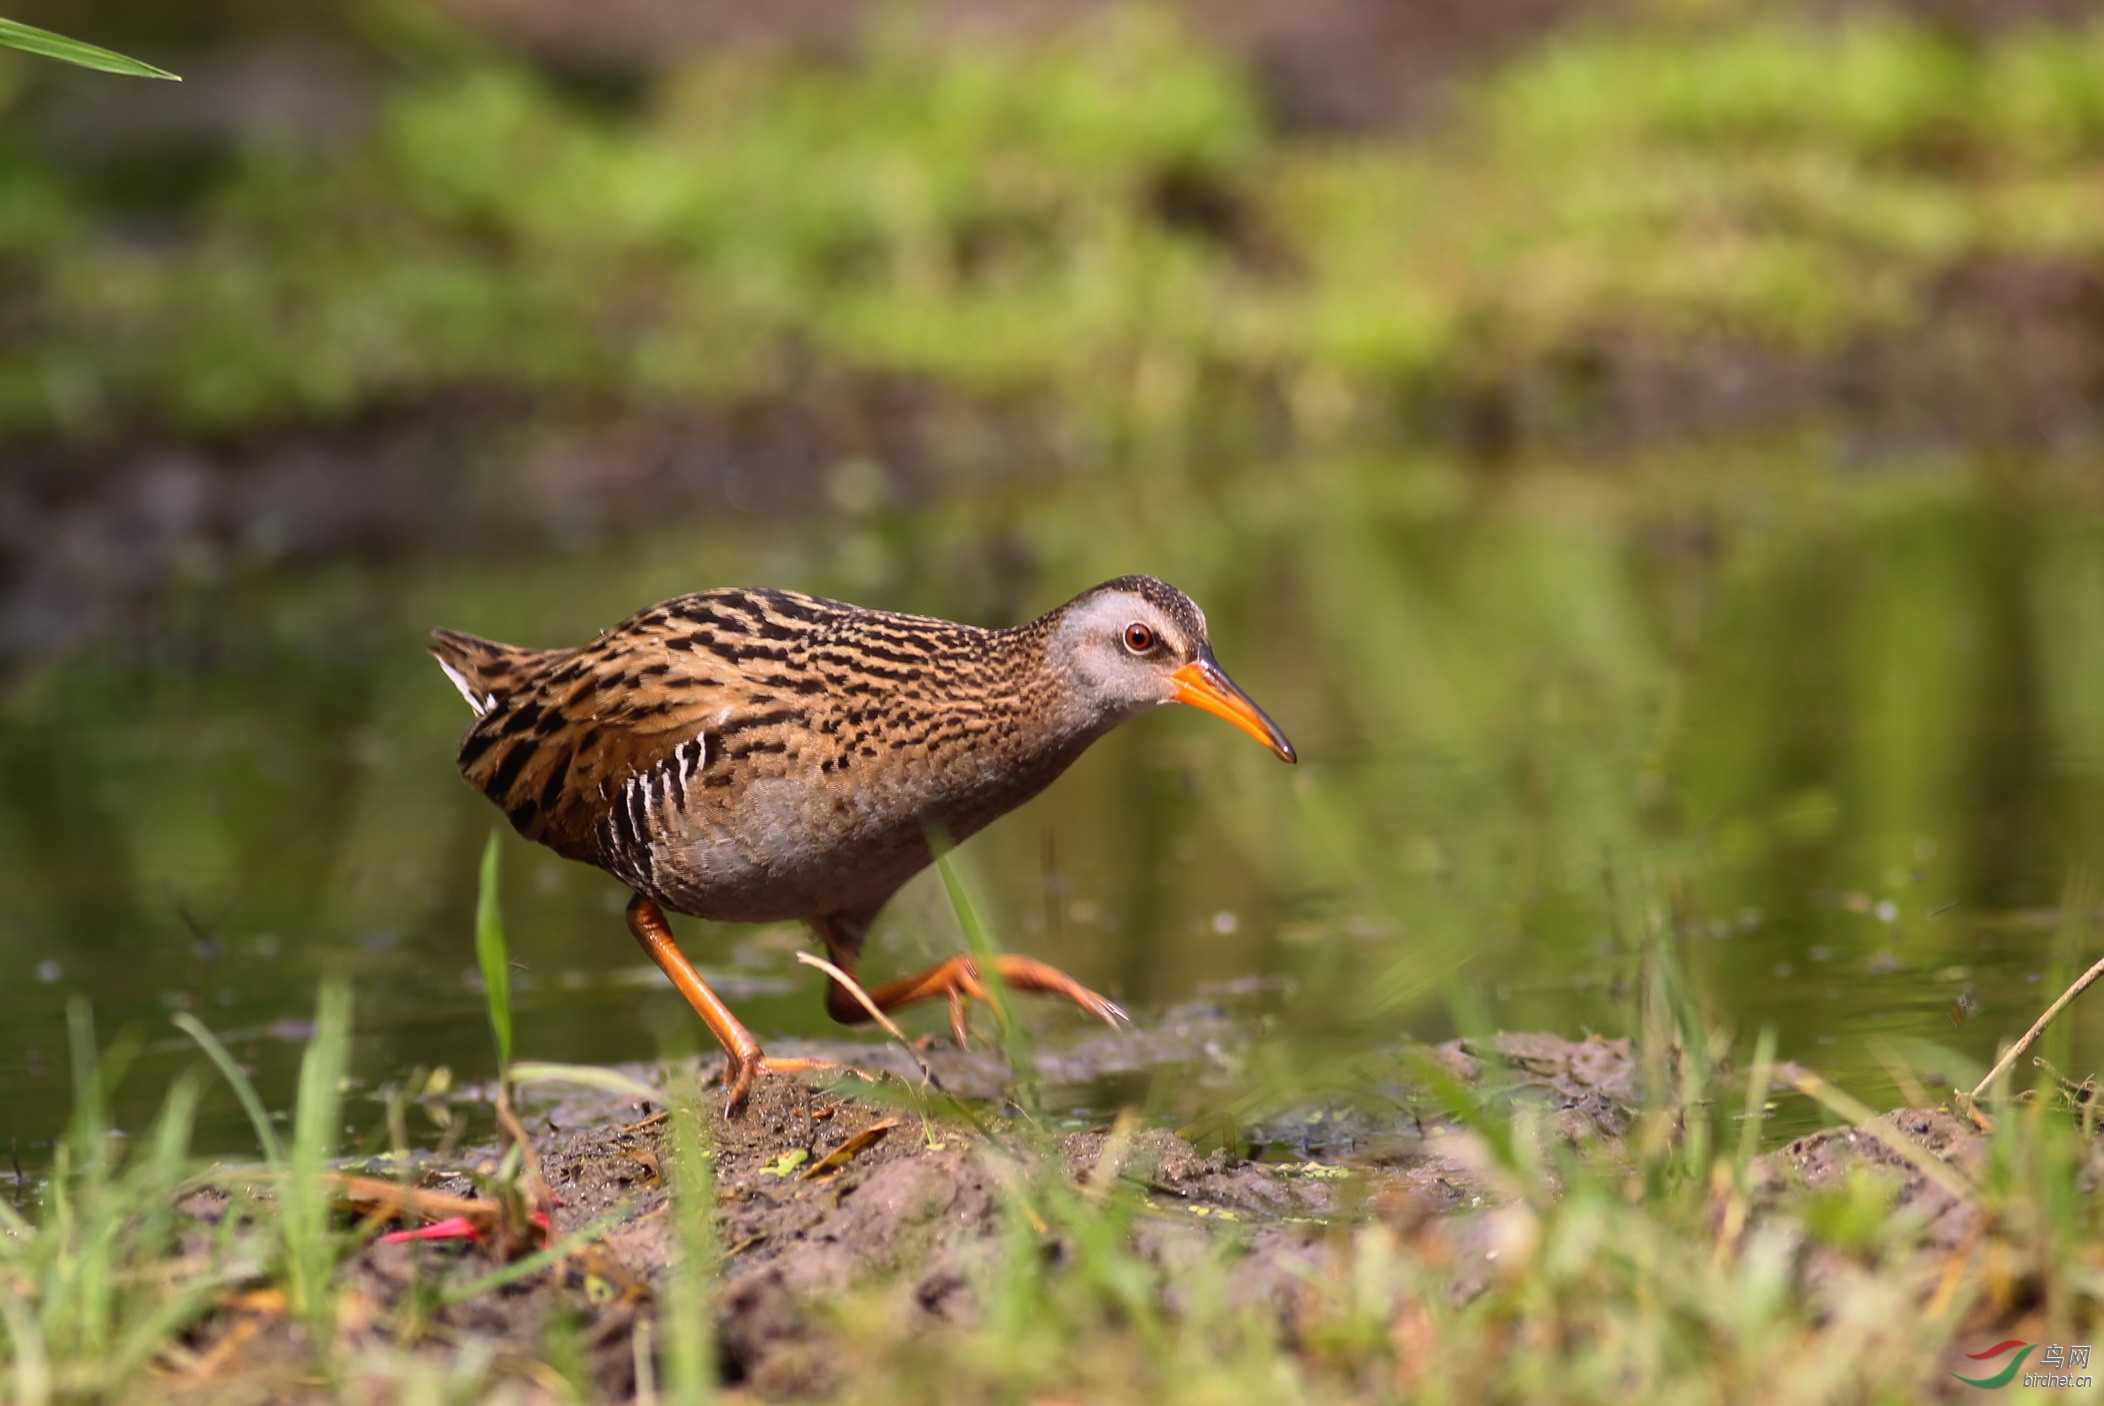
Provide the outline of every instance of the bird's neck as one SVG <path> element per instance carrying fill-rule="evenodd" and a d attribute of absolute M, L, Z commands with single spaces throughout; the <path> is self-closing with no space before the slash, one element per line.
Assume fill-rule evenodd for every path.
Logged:
<path fill-rule="evenodd" d="M 1106 714 L 1095 699 L 1101 695 L 1080 686 L 1071 662 L 1076 654 L 1072 641 L 1063 637 L 1063 606 L 1036 620 L 1000 633 L 1007 704 L 1023 725 L 1020 730 L 1035 751 L 1042 752 L 1062 770 L 1087 747 L 1125 720 L 1125 715 Z"/>
<path fill-rule="evenodd" d="M 995 633 L 991 648 L 980 660 L 973 712 L 985 727 L 985 745 L 968 764 L 943 768 L 928 802 L 928 818 L 957 843 L 1041 792 L 1071 765 L 1107 728 L 1074 706 L 1071 691 L 1049 659 L 1033 624 Z"/>

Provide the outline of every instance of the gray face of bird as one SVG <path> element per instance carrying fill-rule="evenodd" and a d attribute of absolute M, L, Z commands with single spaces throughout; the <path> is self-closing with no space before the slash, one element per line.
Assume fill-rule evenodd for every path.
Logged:
<path fill-rule="evenodd" d="M 1109 727 L 1153 708 L 1180 701 L 1179 688 L 1173 674 L 1209 653 L 1202 614 L 1190 607 L 1198 629 L 1194 633 L 1150 600 L 1130 591 L 1104 590 L 1079 599 L 1064 612 L 1050 647 L 1053 657 L 1064 664 L 1076 702 L 1097 726 Z"/>
<path fill-rule="evenodd" d="M 1283 732 L 1229 677 L 1213 657 L 1203 615 L 1191 601 L 1163 583 L 1146 578 L 1121 578 L 1075 600 L 1063 610 L 1049 650 L 1049 659 L 1065 676 L 1069 721 L 1079 734 L 1094 735 L 1142 712 L 1173 702 L 1191 705 L 1225 719 L 1290 763 L 1298 756 Z M 1125 580 L 1141 581 L 1142 590 L 1125 589 Z"/>

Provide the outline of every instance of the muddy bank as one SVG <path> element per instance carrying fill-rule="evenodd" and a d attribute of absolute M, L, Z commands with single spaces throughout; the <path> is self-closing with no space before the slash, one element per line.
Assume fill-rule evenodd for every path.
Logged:
<path fill-rule="evenodd" d="M 841 1303 L 878 1304 L 889 1334 L 914 1342 L 981 1326 L 1003 1257 L 1030 1243 L 1052 1273 L 1085 1273 L 1087 1226 L 1061 1207 L 1115 1217 L 1121 1252 L 1173 1318 L 1199 1264 L 1226 1267 L 1205 1292 L 1309 1351 L 1368 1234 L 1438 1270 L 1457 1309 L 1498 1281 L 1501 1249 L 1525 1243 L 1540 1209 L 1478 1134 L 1416 1102 L 1361 1125 L 1358 1154 L 1263 1162 L 1127 1118 L 1107 1128 L 1051 1134 L 995 1096 L 938 1109 L 889 1072 L 878 1085 L 766 1077 L 739 1117 L 707 1114 L 716 1271 L 708 1299 L 723 1381 L 754 1399 L 818 1399 L 851 1386 L 856 1363 Z M 590 1091 L 528 1104 L 554 1209 L 554 1238 L 611 1221 L 611 1227 L 551 1267 L 448 1304 L 437 1297 L 501 1266 L 491 1243 L 364 1243 L 341 1270 L 337 1349 L 347 1399 L 380 1399 L 399 1354 L 456 1354 L 466 1342 L 516 1368 L 518 1400 L 559 1400 L 582 1373 L 597 1400 L 634 1397 L 679 1247 L 669 1186 L 670 1114 L 649 1104 Z M 1980 1208 L 1948 1194 L 1891 1145 L 1907 1138 L 1965 1177 L 1981 1170 L 1986 1136 L 1975 1123 L 1937 1111 L 1901 1110 L 1880 1130 L 1839 1128 L 1798 1140 L 1752 1164 L 1754 1215 L 1832 1192 L 1860 1173 L 1880 1177 L 1899 1213 L 1920 1216 L 1924 1261 L 1957 1262 L 1983 1235 Z M 1456 1042 L 1409 1056 L 1513 1107 L 1530 1107 L 1543 1153 L 1609 1167 L 1626 1163 L 1638 1081 L 1627 1042 L 1511 1034 L 1477 1046 Z M 300 1400 L 328 1396 L 300 1327 L 271 1297 L 230 1295 L 170 1364 L 171 1385 L 184 1400 Z M 937 1077 L 962 1089 L 1001 1078 L 997 1060 L 937 1045 L 923 1053 Z M 2039 1311 L 2019 1296 L 1983 1311 L 1981 1331 L 2020 1331 Z M 430 1190 L 477 1196 L 475 1177 L 433 1165 L 416 1178 Z M 1806 1282 L 1844 1271 L 1847 1255 L 1815 1248 L 1802 1262 Z M 559 1338 L 573 1367 L 570 1385 L 548 1379 L 549 1342 Z M 1715 1219 L 1726 1238 L 1745 1234 L 1744 1216 L 1720 1196 Z M 208 1192 L 188 1204 L 207 1232 L 226 1200 Z M 636 1069 L 635 1077 L 686 1081 L 698 1071 Z M 864 1063 L 913 1067 L 898 1050 L 873 1060 Z"/>
<path fill-rule="evenodd" d="M 1123 1208 L 1127 1249 L 1154 1277 L 1166 1311 L 1176 1312 L 1179 1268 L 1227 1252 L 1229 1307 L 1259 1313 L 1292 1340 L 1357 1225 L 1383 1224 L 1417 1233 L 1437 1224 L 1442 1254 L 1489 1268 L 1498 1225 L 1478 1212 L 1509 1198 L 1471 1133 L 1415 1107 L 1358 1122 L 1355 1155 L 1268 1163 L 1131 1120 L 1087 1131 L 1048 1132 L 999 1095 L 1007 1072 L 995 1056 L 938 1043 L 919 1054 L 959 1104 L 915 1106 L 922 1077 L 905 1051 L 811 1045 L 804 1052 L 857 1056 L 882 1082 L 765 1077 L 737 1117 L 718 1110 L 720 1068 L 632 1069 L 631 1076 L 679 1085 L 705 1081 L 718 1271 L 709 1299 L 723 1378 L 765 1400 L 822 1397 L 841 1387 L 847 1367 L 827 1312 L 851 1291 L 878 1292 L 909 1336 L 980 1322 L 989 1274 L 1022 1233 L 1056 1264 L 1075 1255 L 1071 1229 L 1045 1217 L 1047 1186 Z M 612 1217 L 613 1226 L 551 1270 L 434 1310 L 430 1298 L 501 1266 L 492 1243 L 364 1243 L 340 1271 L 339 1344 L 356 1400 L 358 1362 L 405 1350 L 404 1323 L 416 1320 L 408 1350 L 445 1354 L 473 1336 L 523 1365 L 539 1360 L 556 1325 L 582 1351 L 598 1396 L 623 1401 L 636 1393 L 636 1329 L 656 1316 L 667 1270 L 679 1255 L 668 1182 L 670 1117 L 663 1108 L 589 1090 L 524 1101 L 554 1208 L 554 1240 Z M 1612 1149 L 1632 1083 L 1626 1042 L 1516 1035 L 1474 1052 L 1457 1043 L 1421 1054 L 1479 1089 L 1492 1083 L 1543 1108 L 1561 1145 Z M 173 1384 L 198 1400 L 297 1400 L 312 1385 L 310 1344 L 280 1299 L 234 1297 L 185 1343 Z M 1209 1029 L 1199 1023 L 1120 1036 L 1044 1059 L 1070 1076 L 1184 1052 Z M 418 1186 L 444 1194 L 480 1197 L 473 1168 L 493 1165 L 494 1147 L 421 1170 Z M 228 1203 L 210 1191 L 185 1204 L 208 1235 Z M 527 1373 L 519 1383 L 529 1400 L 548 1399 Z"/>
<path fill-rule="evenodd" d="M 172 587 L 208 585 L 288 564 L 350 559 L 378 562 L 398 553 L 558 546 L 665 516 L 727 510 L 741 514 L 809 507 L 831 458 L 818 425 L 793 411 L 607 427 L 577 437 L 538 422 L 530 445 L 507 416 L 493 408 L 453 407 L 331 431 L 295 430 L 261 440 L 185 446 L 146 445 L 88 453 L 16 446 L 0 476 L 0 668 L 109 632 L 155 635 L 154 599 Z M 910 473 L 913 455 L 887 452 L 899 478 Z M 911 426 L 904 405 L 874 423 Z"/>

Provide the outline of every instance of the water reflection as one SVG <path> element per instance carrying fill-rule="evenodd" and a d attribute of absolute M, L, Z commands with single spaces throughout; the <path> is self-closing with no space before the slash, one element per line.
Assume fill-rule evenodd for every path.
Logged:
<path fill-rule="evenodd" d="M 1382 461 L 1197 469 L 1171 464 L 1085 482 L 970 484 L 917 511 L 881 494 L 809 517 L 730 517 L 567 547 L 239 574 L 173 595 L 122 635 L 12 679 L 0 710 L 0 1105 L 29 1162 L 68 1108 L 63 998 L 91 996 L 105 1033 L 128 1025 L 147 1042 L 119 1110 L 135 1122 L 190 1053 L 166 1015 L 189 1008 L 223 1033 L 281 1103 L 319 974 L 347 970 L 358 989 L 362 1080 L 444 1064 L 471 1078 L 491 1065 L 469 937 L 474 860 L 492 817 L 450 766 L 466 712 L 420 646 L 437 620 L 523 643 L 571 643 L 651 600 L 714 583 L 778 584 L 883 606 L 1006 623 L 1127 570 L 1163 574 L 1202 602 L 1223 661 L 1303 747 L 1303 766 L 1288 770 L 1217 721 L 1177 709 L 1114 733 L 1047 794 L 966 847 L 967 860 L 1007 939 L 1141 1011 L 1212 998 L 1261 1028 L 1248 1078 L 1342 1089 L 1379 1084 L 1396 1040 L 1445 1036 L 1457 994 L 1507 1029 L 1627 1031 L 1641 947 L 1669 942 L 1712 1023 L 1743 1036 L 1773 1024 L 1781 1047 L 1874 1100 L 1893 1098 L 1895 1068 L 1964 1078 L 2096 953 L 2099 895 L 2086 877 L 2104 794 L 2104 525 L 2071 505 L 2004 501 L 1986 477 L 1921 474 L 1813 482 L 1748 457 L 1729 471 L 1697 462 L 1530 471 L 1487 486 L 1442 464 Z M 521 1054 L 567 1060 L 644 1059 L 701 1034 L 626 937 L 613 880 L 507 837 L 505 898 L 516 960 Z M 761 1036 L 834 1035 L 791 931 L 687 924 L 691 951 Z M 892 905 L 869 949 L 873 977 L 960 945 L 938 887 L 919 881 Z M 2104 1016 L 2078 1010 L 2063 1068 L 2088 1071 Z M 219 1097 L 207 1140 L 236 1151 L 248 1143 L 231 1099 Z"/>

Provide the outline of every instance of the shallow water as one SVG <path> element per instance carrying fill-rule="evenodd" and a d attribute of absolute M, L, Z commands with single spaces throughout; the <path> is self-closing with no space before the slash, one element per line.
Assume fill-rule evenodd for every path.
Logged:
<path fill-rule="evenodd" d="M 533 644 L 572 643 L 654 599 L 713 584 L 778 584 L 881 606 L 1008 624 L 1111 574 L 1149 570 L 1181 584 L 1207 609 L 1219 657 L 1300 746 L 1297 769 L 1193 710 L 1142 718 L 1101 744 L 1049 793 L 965 847 L 964 862 L 1006 945 L 1052 960 L 1142 1015 L 1212 999 L 1252 1032 L 1229 1073 L 1251 1117 L 1384 1089 L 1396 1042 L 1453 1034 L 1457 1011 L 1495 1028 L 1629 1033 L 1649 949 L 1743 1060 L 1757 1031 L 1873 1102 L 1896 1102 L 1907 1077 L 1968 1079 L 2100 950 L 2104 880 L 2090 878 L 2104 803 L 2104 518 L 1966 463 L 1858 462 L 1821 439 L 1644 462 L 1544 465 L 1487 474 L 1416 459 L 1226 465 L 1160 462 L 1084 480 L 978 479 L 915 501 L 854 465 L 808 515 L 740 513 L 531 548 L 287 566 L 233 556 L 197 569 L 115 636 L 15 675 L 0 694 L 0 1106 L 21 1161 L 34 1167 L 70 1105 L 65 998 L 88 996 L 105 1041 L 125 1030 L 142 1043 L 116 1106 L 137 1128 L 173 1072 L 199 1061 L 167 1016 L 188 1008 L 228 1038 L 275 1106 L 288 1100 L 317 980 L 335 970 L 355 981 L 362 1089 L 442 1064 L 468 1080 L 494 1064 L 470 940 L 475 857 L 498 817 L 451 769 L 466 710 L 420 646 L 433 622 Z M 616 1062 L 698 1047 L 703 1032 L 625 936 L 615 881 L 505 834 L 503 887 L 522 1057 Z M 834 1035 L 793 931 L 686 923 L 688 949 L 763 1038 Z M 961 940 L 938 886 L 919 880 L 887 912 L 866 963 L 873 977 L 956 950 Z M 2078 1079 L 2104 1050 L 2104 1009 L 2078 1010 L 2048 1055 Z M 231 1096 L 215 1088 L 201 1141 L 234 1153 L 253 1148 Z M 1193 1113 L 1175 1087 L 1123 1074 L 1093 1095 Z M 1055 1033 L 1079 1018 L 1037 1005 L 1032 1023 Z M 379 1106 L 362 1102 L 354 1132 L 378 1137 Z M 1778 1133 L 1818 1121 L 1786 1101 Z"/>

